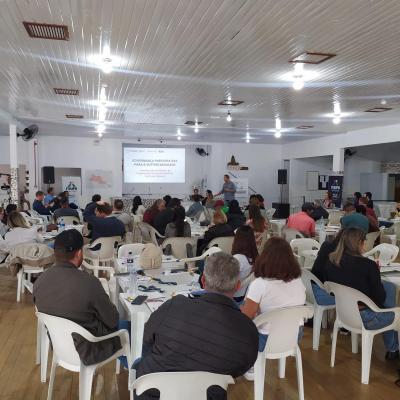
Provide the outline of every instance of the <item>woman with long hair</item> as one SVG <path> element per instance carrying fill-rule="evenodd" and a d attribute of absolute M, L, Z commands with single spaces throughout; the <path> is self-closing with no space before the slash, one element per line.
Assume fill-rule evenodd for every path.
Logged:
<path fill-rule="evenodd" d="M 165 235 L 167 238 L 172 237 L 191 237 L 191 228 L 189 223 L 185 221 L 185 210 L 183 206 L 179 206 L 174 209 L 174 213 L 173 222 L 167 224 L 165 232 Z"/>
<path fill-rule="evenodd" d="M 161 199 L 157 199 L 152 205 L 149 209 L 146 210 L 143 216 L 143 222 L 153 225 L 155 217 L 163 210 L 166 208 L 165 200 Z"/>
<path fill-rule="evenodd" d="M 133 202 L 132 213 L 135 215 L 143 215 L 145 212 L 145 208 L 142 203 L 142 200 L 140 196 L 136 196 L 133 198 Z"/>
<path fill-rule="evenodd" d="M 231 254 L 239 261 L 240 265 L 240 278 L 241 280 L 248 276 L 252 272 L 253 266 L 258 256 L 258 252 L 257 248 L 253 229 L 250 226 L 244 225 L 237 229 L 232 246 L 232 250 Z"/>
<path fill-rule="evenodd" d="M 261 212 L 259 207 L 255 205 L 251 205 L 249 209 L 249 220 L 245 223 L 248 225 L 252 227 L 253 228 L 256 240 L 257 248 L 261 245 L 263 239 L 264 233 L 268 228 L 268 223 L 266 218 L 262 216 Z"/>
<path fill-rule="evenodd" d="M 256 260 L 254 266 L 254 274 L 256 279 L 250 284 L 242 310 L 249 318 L 254 319 L 257 315 L 279 308 L 304 305 L 306 298 L 305 292 L 306 290 L 301 280 L 301 269 L 291 249 L 289 244 L 285 239 L 278 237 L 272 237 L 267 241 L 263 250 Z M 260 335 L 259 340 L 259 351 L 263 351 L 266 343 L 269 331 L 268 323 L 260 327 L 259 331 Z M 302 329 L 303 321 L 299 321 L 299 325 Z M 302 334 L 301 328 L 299 334 L 300 338 Z"/>
<path fill-rule="evenodd" d="M 324 270 L 324 280 L 329 281 L 353 288 L 363 293 L 367 296 L 380 308 L 389 308 L 396 306 L 396 290 L 394 285 L 390 282 L 381 280 L 379 269 L 374 261 L 362 256 L 365 251 L 366 234 L 362 230 L 354 228 L 347 228 L 342 233 L 336 249 L 329 256 L 329 260 Z M 364 305 L 360 305 L 360 310 L 361 318 L 366 329 L 379 329 L 389 325 L 394 321 L 394 312 L 384 312 L 376 313 Z M 386 359 L 393 359 L 398 358 L 399 352 L 399 345 L 397 332 L 392 330 L 383 333 L 383 338 L 387 352 Z"/>
<path fill-rule="evenodd" d="M 232 200 L 229 205 L 229 209 L 227 213 L 227 223 L 231 226 L 234 231 L 246 223 L 246 219 L 241 209 L 237 200 Z"/>
<path fill-rule="evenodd" d="M 334 207 L 333 198 L 332 192 L 331 191 L 327 191 L 325 197 L 323 201 L 323 204 L 325 208 L 330 208 Z"/>
<path fill-rule="evenodd" d="M 26 243 L 41 243 L 44 241 L 42 237 L 38 232 L 36 227 L 31 227 L 26 221 L 22 214 L 17 211 L 13 211 L 9 214 L 7 223 L 10 229 L 5 236 L 5 245 L 9 248 L 19 244 Z"/>

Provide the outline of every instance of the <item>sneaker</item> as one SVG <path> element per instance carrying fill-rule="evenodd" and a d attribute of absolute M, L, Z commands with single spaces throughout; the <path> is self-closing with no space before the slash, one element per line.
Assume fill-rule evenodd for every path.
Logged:
<path fill-rule="evenodd" d="M 254 381 L 254 367 L 250 368 L 244 375 L 245 379 L 249 381 Z"/>

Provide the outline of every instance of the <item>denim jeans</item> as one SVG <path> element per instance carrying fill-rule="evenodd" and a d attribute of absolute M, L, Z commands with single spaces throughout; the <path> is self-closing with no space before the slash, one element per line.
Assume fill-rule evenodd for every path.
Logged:
<path fill-rule="evenodd" d="M 393 322 L 394 318 L 394 312 L 385 312 L 377 313 L 368 308 L 360 310 L 361 318 L 363 322 L 365 329 L 369 330 L 378 329 L 385 327 L 389 325 Z M 399 346 L 398 335 L 397 331 L 391 330 L 383 333 L 383 338 L 386 350 L 392 352 L 399 350 Z M 394 307 L 396 302 L 396 288 L 394 284 L 390 282 L 386 281 L 382 281 L 384 287 L 386 292 L 386 298 L 384 304 L 384 308 Z"/>
<path fill-rule="evenodd" d="M 335 305 L 335 298 L 323 289 L 321 288 L 317 285 L 313 283 L 312 284 L 312 288 L 317 304 L 322 306 L 327 305 Z"/>
<path fill-rule="evenodd" d="M 259 343 L 258 350 L 259 352 L 263 352 L 267 343 L 268 335 L 267 335 L 260 333 L 259 334 Z M 304 332 L 304 326 L 300 326 L 299 329 L 298 338 L 298 342 L 300 342 L 303 336 Z"/>

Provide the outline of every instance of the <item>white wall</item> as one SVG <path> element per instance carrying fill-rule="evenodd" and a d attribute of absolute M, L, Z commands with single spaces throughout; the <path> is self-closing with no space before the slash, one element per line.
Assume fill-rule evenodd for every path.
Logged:
<path fill-rule="evenodd" d="M 234 171 L 233 173 L 239 177 L 248 178 L 250 186 L 263 195 L 269 204 L 278 200 L 280 188 L 277 182 L 277 170 L 282 167 L 281 145 L 212 143 L 209 157 L 201 157 L 194 154 L 194 145 L 189 145 L 189 153 L 187 167 L 188 174 L 186 194 L 190 194 L 192 185 L 200 183 L 203 178 L 207 180 L 207 187 L 216 192 L 220 191 L 223 181 L 223 176 L 227 171 L 226 166 L 233 154 L 240 164 L 250 167 L 248 171 Z M 99 169 L 104 170 L 113 170 L 113 183 L 111 188 L 105 191 L 100 191 L 103 197 L 119 196 L 123 193 L 122 189 L 122 143 L 129 143 L 129 141 L 117 139 L 103 139 L 99 145 L 94 145 L 94 140 L 89 138 L 76 138 L 43 136 L 38 138 L 39 167 L 47 165 L 61 168 L 82 168 L 82 203 L 86 202 L 95 193 L 87 189 L 85 179 L 87 170 Z M 160 185 L 159 193 L 181 195 L 183 193 L 174 193 L 172 185 Z M 203 142 L 200 147 L 207 147 Z"/>
<path fill-rule="evenodd" d="M 7 136 L 0 136 L 0 164 L 9 164 L 10 160 L 10 156 L 9 137 Z M 23 141 L 22 139 L 18 139 L 17 150 L 18 148 L 18 158 L 19 164 L 27 165 L 28 153 L 28 143 Z"/>

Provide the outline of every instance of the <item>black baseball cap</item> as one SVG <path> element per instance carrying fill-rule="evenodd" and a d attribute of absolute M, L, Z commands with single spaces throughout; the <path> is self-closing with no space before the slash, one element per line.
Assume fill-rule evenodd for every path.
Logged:
<path fill-rule="evenodd" d="M 81 234 L 78 230 L 74 229 L 68 229 L 70 230 L 65 230 L 56 236 L 54 244 L 54 248 L 55 250 L 67 253 L 74 252 L 82 248 L 84 244 L 83 238 Z"/>

